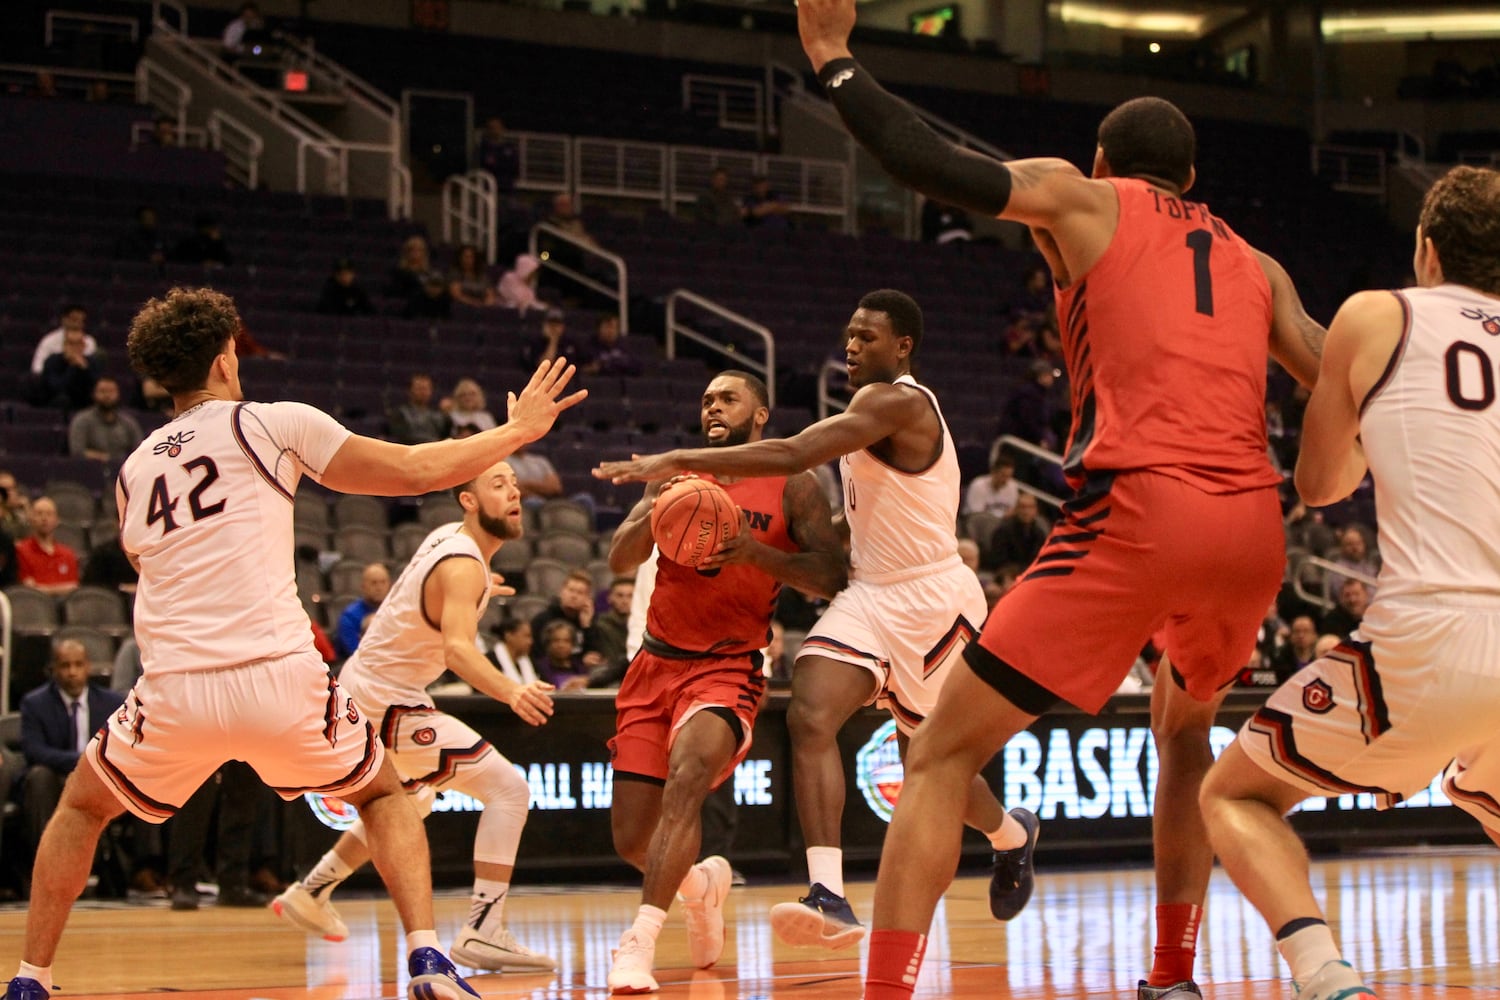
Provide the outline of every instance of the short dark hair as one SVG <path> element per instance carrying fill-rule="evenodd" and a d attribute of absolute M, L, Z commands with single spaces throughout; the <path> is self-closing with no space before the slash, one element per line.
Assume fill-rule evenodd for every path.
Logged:
<path fill-rule="evenodd" d="M 1444 279 L 1493 295 L 1500 294 L 1500 259 L 1495 252 L 1500 243 L 1500 170 L 1457 165 L 1431 186 L 1424 199 L 1419 220 L 1422 235 L 1432 241 L 1438 253 Z"/>
<path fill-rule="evenodd" d="M 478 477 L 476 477 L 455 486 L 451 490 L 451 494 L 456 502 L 461 502 L 461 494 L 465 492 L 476 492 Z"/>
<path fill-rule="evenodd" d="M 1141 97 L 1122 103 L 1106 115 L 1098 129 L 1098 142 L 1113 174 L 1123 177 L 1149 177 L 1167 181 L 1184 190 L 1190 181 L 1196 154 L 1196 137 L 1192 124 L 1172 102 L 1157 97 Z"/>
<path fill-rule="evenodd" d="M 743 370 L 731 369 L 720 371 L 716 377 L 731 377 L 741 380 L 749 389 L 756 398 L 759 406 L 770 408 L 768 389 L 765 382 L 759 377 Z"/>
<path fill-rule="evenodd" d="M 497 630 L 499 635 L 504 636 L 508 636 L 514 633 L 522 626 L 529 626 L 530 622 L 528 620 L 519 618 L 505 618 L 500 623 Z"/>
<path fill-rule="evenodd" d="M 585 583 L 589 588 L 592 594 L 594 587 L 594 583 L 592 575 L 587 569 L 580 568 L 576 568 L 569 573 L 565 581 L 577 581 Z"/>
<path fill-rule="evenodd" d="M 612 591 L 616 587 L 622 585 L 627 585 L 634 586 L 635 582 L 635 578 L 631 576 L 617 576 L 611 580 L 608 590 Z"/>
<path fill-rule="evenodd" d="M 571 635 L 576 637 L 577 631 L 572 623 L 566 619 L 556 618 L 549 622 L 543 627 L 541 639 L 544 646 L 549 643 L 554 635 L 561 629 L 566 629 Z"/>
<path fill-rule="evenodd" d="M 76 302 L 70 302 L 63 305 L 59 312 L 59 316 L 65 316 L 74 312 L 81 312 L 87 315 L 88 311 L 84 305 Z"/>
<path fill-rule="evenodd" d="M 133 320 L 127 339 L 127 351 L 131 366 L 137 374 L 154 379 L 169 393 L 177 395 L 203 388 L 214 360 L 241 328 L 241 320 L 231 297 L 211 289 L 174 287 L 164 298 L 150 299 Z"/>
<path fill-rule="evenodd" d="M 858 307 L 866 310 L 884 312 L 889 318 L 893 332 L 899 337 L 908 337 L 912 339 L 912 358 L 917 354 L 923 335 L 923 313 L 918 304 L 906 293 L 893 289 L 880 289 L 868 293 L 859 300 Z"/>

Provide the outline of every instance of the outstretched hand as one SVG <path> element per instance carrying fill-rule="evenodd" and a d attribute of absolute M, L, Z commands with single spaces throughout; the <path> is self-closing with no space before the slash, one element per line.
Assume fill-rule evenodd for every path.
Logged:
<path fill-rule="evenodd" d="M 537 440 L 548 432 L 559 415 L 587 397 L 587 390 L 580 390 L 560 399 L 560 395 L 575 374 L 576 368 L 561 357 L 540 364 L 519 396 L 512 392 L 507 395 L 507 425 L 521 432 L 528 442 Z"/>
<path fill-rule="evenodd" d="M 598 479 L 606 479 L 616 484 L 634 481 L 653 481 L 662 480 L 687 471 L 676 458 L 676 451 L 650 455 L 633 455 L 630 461 L 601 462 L 591 473 Z"/>
<path fill-rule="evenodd" d="M 540 681 L 535 681 L 517 687 L 511 697 L 507 702 L 520 718 L 535 727 L 546 723 L 553 713 L 553 701 L 550 693 L 555 689 L 552 684 Z"/>
<path fill-rule="evenodd" d="M 815 72 L 820 71 L 824 64 L 834 59 L 849 57 L 848 41 L 856 20 L 856 0 L 797 0 L 799 36 Z"/>

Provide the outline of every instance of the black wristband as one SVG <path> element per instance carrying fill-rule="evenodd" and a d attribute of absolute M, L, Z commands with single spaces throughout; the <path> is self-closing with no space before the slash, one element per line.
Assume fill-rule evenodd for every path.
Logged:
<path fill-rule="evenodd" d="M 829 89 L 832 80 L 844 70 L 858 70 L 859 66 L 856 60 L 851 57 L 844 57 L 828 61 L 817 74 L 820 85 L 824 87 L 825 91 Z"/>

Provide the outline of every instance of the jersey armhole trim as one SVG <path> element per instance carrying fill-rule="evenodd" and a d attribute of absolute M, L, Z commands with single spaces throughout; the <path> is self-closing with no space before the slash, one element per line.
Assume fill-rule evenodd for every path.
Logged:
<path fill-rule="evenodd" d="M 241 415 L 246 404 L 241 402 L 232 410 L 231 427 L 237 443 L 259 473 L 273 488 L 289 502 L 295 502 L 294 495 L 284 487 L 264 465 L 260 458 L 250 445 L 241 427 Z"/>
<path fill-rule="evenodd" d="M 432 574 L 440 564 L 448 560 L 456 558 L 469 558 L 480 564 L 482 572 L 488 571 L 483 562 L 471 553 L 463 552 L 451 552 L 443 555 L 432 563 L 419 586 L 417 597 L 419 612 L 424 622 L 435 631 L 441 633 L 440 623 L 433 622 L 429 616 L 425 604 L 425 587 Z M 486 597 L 478 610 L 482 616 L 484 606 L 488 601 L 488 591 Z"/>
<path fill-rule="evenodd" d="M 1403 325 L 1399 340 L 1379 377 L 1366 394 L 1359 407 L 1359 416 L 1362 417 L 1369 406 L 1387 386 L 1394 376 L 1404 355 L 1410 336 L 1413 314 L 1409 301 L 1401 291 L 1393 290 L 1392 293 L 1401 305 L 1403 316 Z"/>
<path fill-rule="evenodd" d="M 862 449 L 872 460 L 900 475 L 915 478 L 926 474 L 936 467 L 943 457 L 946 448 L 947 426 L 933 392 L 913 380 L 909 383 L 892 382 L 891 385 L 902 385 L 917 390 L 925 399 L 939 423 L 938 447 L 935 455 L 926 465 L 915 471 L 902 469 L 885 460 L 875 452 L 873 445 Z"/>

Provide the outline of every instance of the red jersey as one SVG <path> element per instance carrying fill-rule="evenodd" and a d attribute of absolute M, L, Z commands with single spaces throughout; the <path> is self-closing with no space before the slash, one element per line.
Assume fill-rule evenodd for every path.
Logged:
<path fill-rule="evenodd" d="M 767 644 L 771 617 L 782 585 L 768 574 L 747 565 L 731 565 L 708 574 L 658 556 L 656 586 L 650 600 L 646 627 L 648 634 L 680 650 L 728 656 L 759 650 Z M 786 552 L 799 551 L 789 532 L 782 501 L 787 477 L 766 477 L 721 484 L 741 510 L 747 514 L 754 539 Z"/>
<path fill-rule="evenodd" d="M 1202 204 L 1170 196 L 1140 179 L 1110 179 L 1120 202 L 1119 223 L 1108 248 L 1096 264 L 1069 287 L 1057 291 L 1057 312 L 1072 389 L 1072 425 L 1064 470 L 1076 490 L 1094 473 L 1148 469 L 1183 481 L 1209 493 L 1230 493 L 1279 484 L 1280 478 L 1269 463 L 1265 411 L 1266 373 L 1272 315 L 1272 290 L 1251 248 Z"/>
<path fill-rule="evenodd" d="M 76 584 L 80 581 L 79 564 L 76 555 L 69 546 L 54 540 L 52 553 L 47 553 L 34 538 L 27 538 L 15 543 L 18 580 L 29 585 L 46 586 L 69 583 Z"/>

